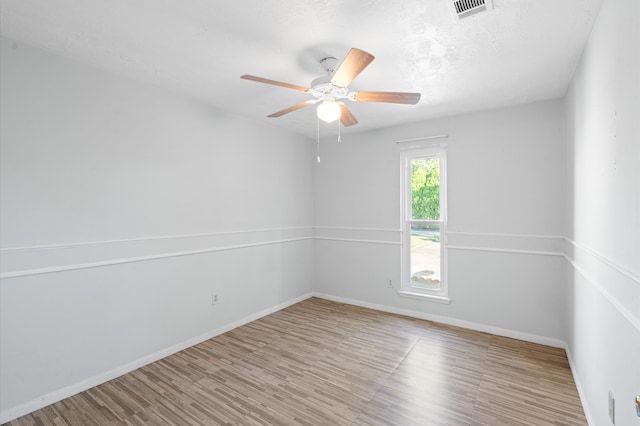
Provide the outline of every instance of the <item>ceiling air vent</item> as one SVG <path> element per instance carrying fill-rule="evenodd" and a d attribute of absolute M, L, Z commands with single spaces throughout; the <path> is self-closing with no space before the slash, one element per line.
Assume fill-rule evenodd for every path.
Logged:
<path fill-rule="evenodd" d="M 456 15 L 460 19 L 482 12 L 492 8 L 492 0 L 452 0 Z"/>

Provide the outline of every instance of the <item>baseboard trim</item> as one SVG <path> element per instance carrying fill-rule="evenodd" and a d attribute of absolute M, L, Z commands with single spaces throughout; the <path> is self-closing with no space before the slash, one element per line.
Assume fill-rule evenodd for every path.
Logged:
<path fill-rule="evenodd" d="M 312 296 L 324 299 L 353 305 L 390 313 L 412 317 L 463 328 L 521 340 L 553 347 L 565 349 L 567 344 L 559 339 L 536 335 L 464 320 L 405 309 L 395 307 L 391 306 L 372 303 L 321 293 L 314 292 Z"/>
<path fill-rule="evenodd" d="M 596 424 L 588 405 L 586 395 L 580 381 L 578 372 L 577 372 L 569 346 L 565 344 L 565 350 L 574 381 L 584 412 L 587 422 L 589 426 L 595 426 Z"/>
<path fill-rule="evenodd" d="M 190 339 L 146 356 L 126 364 L 47 394 L 12 408 L 0 412 L 0 425 L 74 395 L 109 381 L 137 369 L 195 345 L 265 316 L 312 297 L 314 293 L 308 293 L 282 303 L 273 306 Z"/>

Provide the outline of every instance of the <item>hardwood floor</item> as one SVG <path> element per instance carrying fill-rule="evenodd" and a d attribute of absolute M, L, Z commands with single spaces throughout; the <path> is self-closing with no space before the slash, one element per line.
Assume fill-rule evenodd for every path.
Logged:
<path fill-rule="evenodd" d="M 311 298 L 79 394 L 12 421 L 9 425 L 143 425 L 176 424 L 380 425 L 585 425 L 586 421 L 565 354 L 563 350 L 315 298 Z"/>

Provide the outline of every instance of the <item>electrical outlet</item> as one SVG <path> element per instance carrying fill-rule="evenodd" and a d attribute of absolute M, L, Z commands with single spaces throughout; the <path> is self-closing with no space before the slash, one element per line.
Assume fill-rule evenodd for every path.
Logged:
<path fill-rule="evenodd" d="M 212 306 L 217 305 L 219 303 L 219 299 L 218 294 L 214 293 L 211 297 L 211 302 Z"/>
<path fill-rule="evenodd" d="M 394 287 L 393 282 L 392 280 L 388 280 L 387 285 L 388 288 L 392 288 Z"/>
<path fill-rule="evenodd" d="M 612 424 L 615 425 L 615 399 L 611 391 L 609 391 L 608 396 L 608 409 L 609 417 L 611 421 Z"/>

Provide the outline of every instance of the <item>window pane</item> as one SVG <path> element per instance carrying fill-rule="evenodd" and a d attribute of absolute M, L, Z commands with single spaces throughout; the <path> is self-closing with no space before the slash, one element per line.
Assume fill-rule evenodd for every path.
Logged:
<path fill-rule="evenodd" d="M 440 257 L 441 253 L 440 242 L 440 224 L 412 224 L 410 233 L 411 245 L 410 260 L 411 286 L 433 290 L 439 290 L 441 282 L 441 266 Z"/>
<path fill-rule="evenodd" d="M 412 219 L 425 219 L 436 220 L 440 219 L 440 165 L 439 158 L 420 158 L 411 160 L 411 171 Z"/>

